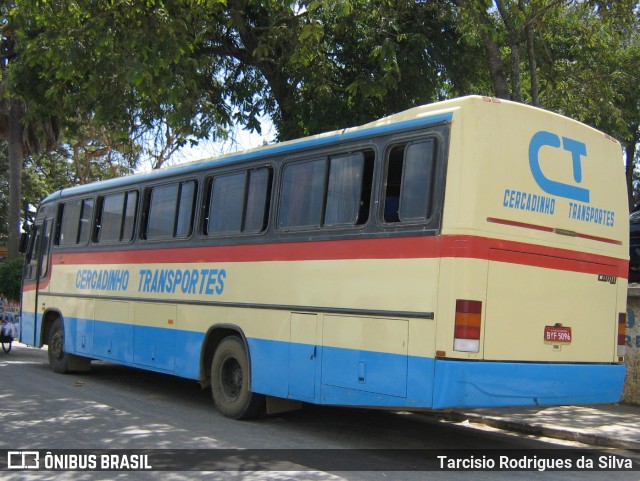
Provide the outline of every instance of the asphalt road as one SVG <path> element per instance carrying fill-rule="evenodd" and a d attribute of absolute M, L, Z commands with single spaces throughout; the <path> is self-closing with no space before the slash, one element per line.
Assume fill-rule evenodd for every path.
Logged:
<path fill-rule="evenodd" d="M 215 410 L 208 390 L 201 390 L 197 383 L 165 375 L 94 361 L 91 374 L 56 375 L 48 369 L 46 351 L 15 344 L 11 354 L 0 353 L 0 446 L 10 450 L 111 449 L 217 450 L 213 451 L 166 451 L 172 455 L 210 457 L 223 452 L 222 464 L 230 470 L 153 472 L 75 471 L 0 471 L 0 479 L 8 481 L 37 480 L 76 480 L 157 479 L 178 481 L 196 479 L 248 480 L 496 480 L 550 480 L 604 479 L 639 480 L 640 472 L 565 471 L 559 472 L 513 471 L 444 471 L 432 460 L 435 450 L 494 449 L 498 452 L 521 453 L 513 450 L 525 450 L 529 457 L 565 451 L 566 445 L 470 426 L 442 422 L 433 416 L 379 411 L 309 406 L 303 410 L 252 421 L 234 421 L 225 418 Z M 263 458 L 279 460 L 282 454 L 288 464 L 267 464 L 272 470 L 253 470 Z M 457 451 L 463 457 L 482 453 L 477 451 Z"/>

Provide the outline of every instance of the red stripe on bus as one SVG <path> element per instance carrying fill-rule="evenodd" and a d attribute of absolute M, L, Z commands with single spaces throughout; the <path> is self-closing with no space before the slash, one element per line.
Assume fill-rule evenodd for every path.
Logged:
<path fill-rule="evenodd" d="M 515 264 L 585 273 L 614 275 L 621 278 L 628 278 L 628 261 L 623 259 L 571 250 L 526 243 L 470 236 L 444 236 L 448 239 L 444 242 L 441 257 L 472 258 L 492 260 Z M 610 274 L 606 272 L 615 272 Z"/>
<path fill-rule="evenodd" d="M 59 253 L 53 254 L 52 263 L 57 264 L 80 265 L 139 264 L 168 264 L 210 262 L 250 262 L 375 259 L 414 259 L 443 257 L 484 259 L 489 260 L 490 250 L 512 251 L 513 255 L 503 254 L 498 261 L 555 269 L 594 273 L 594 268 L 583 265 L 575 269 L 577 262 L 614 267 L 617 277 L 627 278 L 628 272 L 628 262 L 623 259 L 571 250 L 526 243 L 463 235 L 446 235 L 442 236 L 421 236 L 378 239 L 360 239 L 328 241 L 223 246 L 115 251 L 111 252 Z M 536 254 L 524 261 L 520 253 Z"/>
<path fill-rule="evenodd" d="M 551 227 L 514 221 L 490 217 L 486 219 L 489 222 L 505 225 L 518 227 L 541 231 L 553 233 L 553 232 L 560 233 L 557 229 Z M 622 241 L 613 239 L 586 234 L 578 232 L 570 232 L 573 237 L 581 238 L 616 245 L 622 245 Z"/>

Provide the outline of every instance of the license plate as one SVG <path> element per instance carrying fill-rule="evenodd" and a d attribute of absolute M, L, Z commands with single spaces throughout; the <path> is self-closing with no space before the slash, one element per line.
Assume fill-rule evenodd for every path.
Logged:
<path fill-rule="evenodd" d="M 572 332 L 570 327 L 560 326 L 545 326 L 544 333 L 544 339 L 545 343 L 560 344 L 567 344 L 571 343 L 572 339 Z"/>

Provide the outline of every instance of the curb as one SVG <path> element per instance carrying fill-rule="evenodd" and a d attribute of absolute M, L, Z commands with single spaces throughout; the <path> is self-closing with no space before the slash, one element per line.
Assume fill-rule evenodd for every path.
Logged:
<path fill-rule="evenodd" d="M 630 449 L 640 450 L 640 442 L 614 438 L 606 435 L 593 433 L 576 431 L 548 426 L 541 424 L 534 424 L 523 421 L 517 421 L 491 416 L 486 416 L 478 414 L 452 411 L 447 413 L 438 413 L 437 417 L 448 421 L 457 422 L 467 421 L 484 425 L 503 430 L 577 442 L 603 448 Z"/>

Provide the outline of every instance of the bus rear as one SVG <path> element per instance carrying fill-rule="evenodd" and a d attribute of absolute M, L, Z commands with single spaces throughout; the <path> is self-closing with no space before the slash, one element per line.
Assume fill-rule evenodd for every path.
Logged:
<path fill-rule="evenodd" d="M 468 98 L 453 118 L 442 233 L 443 239 L 436 346 L 436 372 L 433 407 L 522 405 L 613 402 L 619 400 L 624 380 L 624 339 L 628 261 L 628 210 L 620 145 L 611 137 L 564 117 L 527 106 L 485 98 Z"/>

